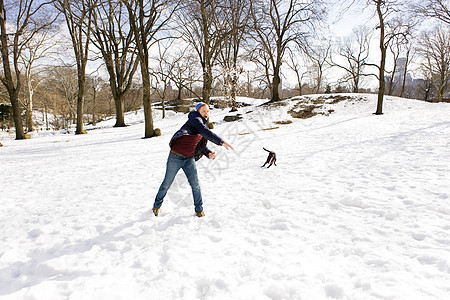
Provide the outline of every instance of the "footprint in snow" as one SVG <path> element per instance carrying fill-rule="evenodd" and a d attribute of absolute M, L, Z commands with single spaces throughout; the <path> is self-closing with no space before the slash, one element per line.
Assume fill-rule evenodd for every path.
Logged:
<path fill-rule="evenodd" d="M 327 298 L 338 299 L 342 299 L 344 295 L 344 291 L 343 290 L 339 285 L 335 284 L 328 284 L 324 286 L 325 293 Z"/>
<path fill-rule="evenodd" d="M 411 233 L 412 238 L 417 241 L 421 241 L 426 240 L 424 239 L 428 236 L 426 234 L 420 233 Z"/>
<path fill-rule="evenodd" d="M 418 260 L 420 264 L 425 265 L 432 265 L 437 264 L 440 260 L 437 258 L 433 256 L 429 255 L 420 255 L 422 256 L 418 256 L 417 259 Z"/>
<path fill-rule="evenodd" d="M 208 235 L 208 237 L 209 237 L 211 241 L 216 243 L 221 241 L 222 239 L 222 237 L 213 235 Z"/>
<path fill-rule="evenodd" d="M 261 245 L 266 246 L 271 246 L 272 244 L 269 240 L 265 239 L 261 239 L 260 241 Z"/>
<path fill-rule="evenodd" d="M 280 230 L 284 231 L 285 230 L 289 230 L 289 225 L 288 227 L 287 223 L 283 222 L 277 222 L 279 223 L 272 224 L 269 228 L 272 230 Z"/>
<path fill-rule="evenodd" d="M 376 267 L 382 267 L 389 263 L 388 262 L 384 260 L 378 259 L 371 259 L 373 260 L 369 260 L 366 262 L 369 266 Z"/>
<path fill-rule="evenodd" d="M 34 229 L 28 232 L 28 237 L 32 239 L 35 239 L 39 237 L 42 233 L 42 231 L 38 229 Z"/>

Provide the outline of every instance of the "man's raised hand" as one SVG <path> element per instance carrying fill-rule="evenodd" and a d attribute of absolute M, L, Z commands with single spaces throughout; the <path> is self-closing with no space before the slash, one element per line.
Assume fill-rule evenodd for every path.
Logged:
<path fill-rule="evenodd" d="M 221 145 L 223 146 L 228 150 L 234 150 L 234 148 L 229 144 L 225 142 Z"/>

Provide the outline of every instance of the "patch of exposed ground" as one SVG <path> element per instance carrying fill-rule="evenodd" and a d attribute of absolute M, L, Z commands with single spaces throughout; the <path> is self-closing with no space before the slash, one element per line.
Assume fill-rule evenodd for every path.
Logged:
<path fill-rule="evenodd" d="M 202 100 L 196 99 L 189 99 L 187 100 L 173 100 L 165 101 L 164 105 L 166 110 L 172 110 L 176 112 L 187 113 L 193 110 L 195 104 Z M 222 109 L 231 108 L 232 104 L 230 100 L 223 98 L 215 98 L 210 100 L 210 107 L 217 109 Z M 235 106 L 238 108 L 249 106 L 251 105 L 249 104 L 237 101 Z M 162 102 L 154 104 L 155 109 L 162 109 Z"/>
<path fill-rule="evenodd" d="M 343 101 L 364 101 L 365 99 L 360 97 L 356 97 L 339 95 L 328 95 L 330 96 L 311 97 L 305 96 L 292 100 L 298 102 L 287 112 L 294 118 L 305 119 L 310 118 L 317 115 L 328 115 L 334 112 L 330 105 L 336 104 Z"/>

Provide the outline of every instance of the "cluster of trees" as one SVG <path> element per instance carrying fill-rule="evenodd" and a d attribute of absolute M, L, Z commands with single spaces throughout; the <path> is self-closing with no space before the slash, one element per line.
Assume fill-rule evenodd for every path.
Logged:
<path fill-rule="evenodd" d="M 32 114 L 34 105 L 44 110 L 45 114 L 52 113 L 58 126 L 66 126 L 71 122 L 76 122 L 76 134 L 82 134 L 87 115 L 91 122 L 96 122 L 99 114 L 108 113 L 114 108 L 117 127 L 125 126 L 124 112 L 139 106 L 144 106 L 146 138 L 157 135 L 153 122 L 151 102 L 157 99 L 163 103 L 168 99 L 180 100 L 186 96 L 199 98 L 208 104 L 212 95 L 222 94 L 229 98 L 232 109 L 236 110 L 236 94 L 251 96 L 256 92 L 268 95 L 273 102 L 278 101 L 284 96 L 331 91 L 331 83 L 326 80 L 330 68 L 341 70 L 342 75 L 335 87 L 335 91 L 361 92 L 364 78 L 371 76 L 378 80 L 378 103 L 376 114 L 382 114 L 383 97 L 387 93 L 413 97 L 418 95 L 420 89 L 424 98 L 431 98 L 433 93 L 440 101 L 448 93 L 450 77 L 449 0 L 402 1 L 398 0 L 366 0 L 367 11 L 372 11 L 376 22 L 375 28 L 359 27 L 350 38 L 339 43 L 325 37 L 320 29 L 327 12 L 326 0 L 130 0 L 0 0 L 0 46 L 2 70 L 0 76 L 3 87 L 0 97 L 7 98 L 11 104 L 17 139 L 25 138 L 22 116 L 24 110 L 27 131 L 33 130 Z M 440 26 L 417 35 L 417 22 L 433 18 Z M 379 39 L 378 62 L 371 61 L 374 53 L 370 43 L 374 36 Z M 410 75 L 414 62 L 414 71 L 421 71 L 421 82 L 413 82 Z M 287 92 L 284 82 L 289 82 L 294 86 Z M 92 73 L 86 73 L 93 66 L 99 67 Z"/>

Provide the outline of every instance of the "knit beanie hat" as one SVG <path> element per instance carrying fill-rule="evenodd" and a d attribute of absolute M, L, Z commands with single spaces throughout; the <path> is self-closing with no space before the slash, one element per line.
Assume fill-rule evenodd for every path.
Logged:
<path fill-rule="evenodd" d="M 195 105 L 195 110 L 198 111 L 202 106 L 207 105 L 205 103 L 201 102 L 199 102 L 199 103 Z"/>

